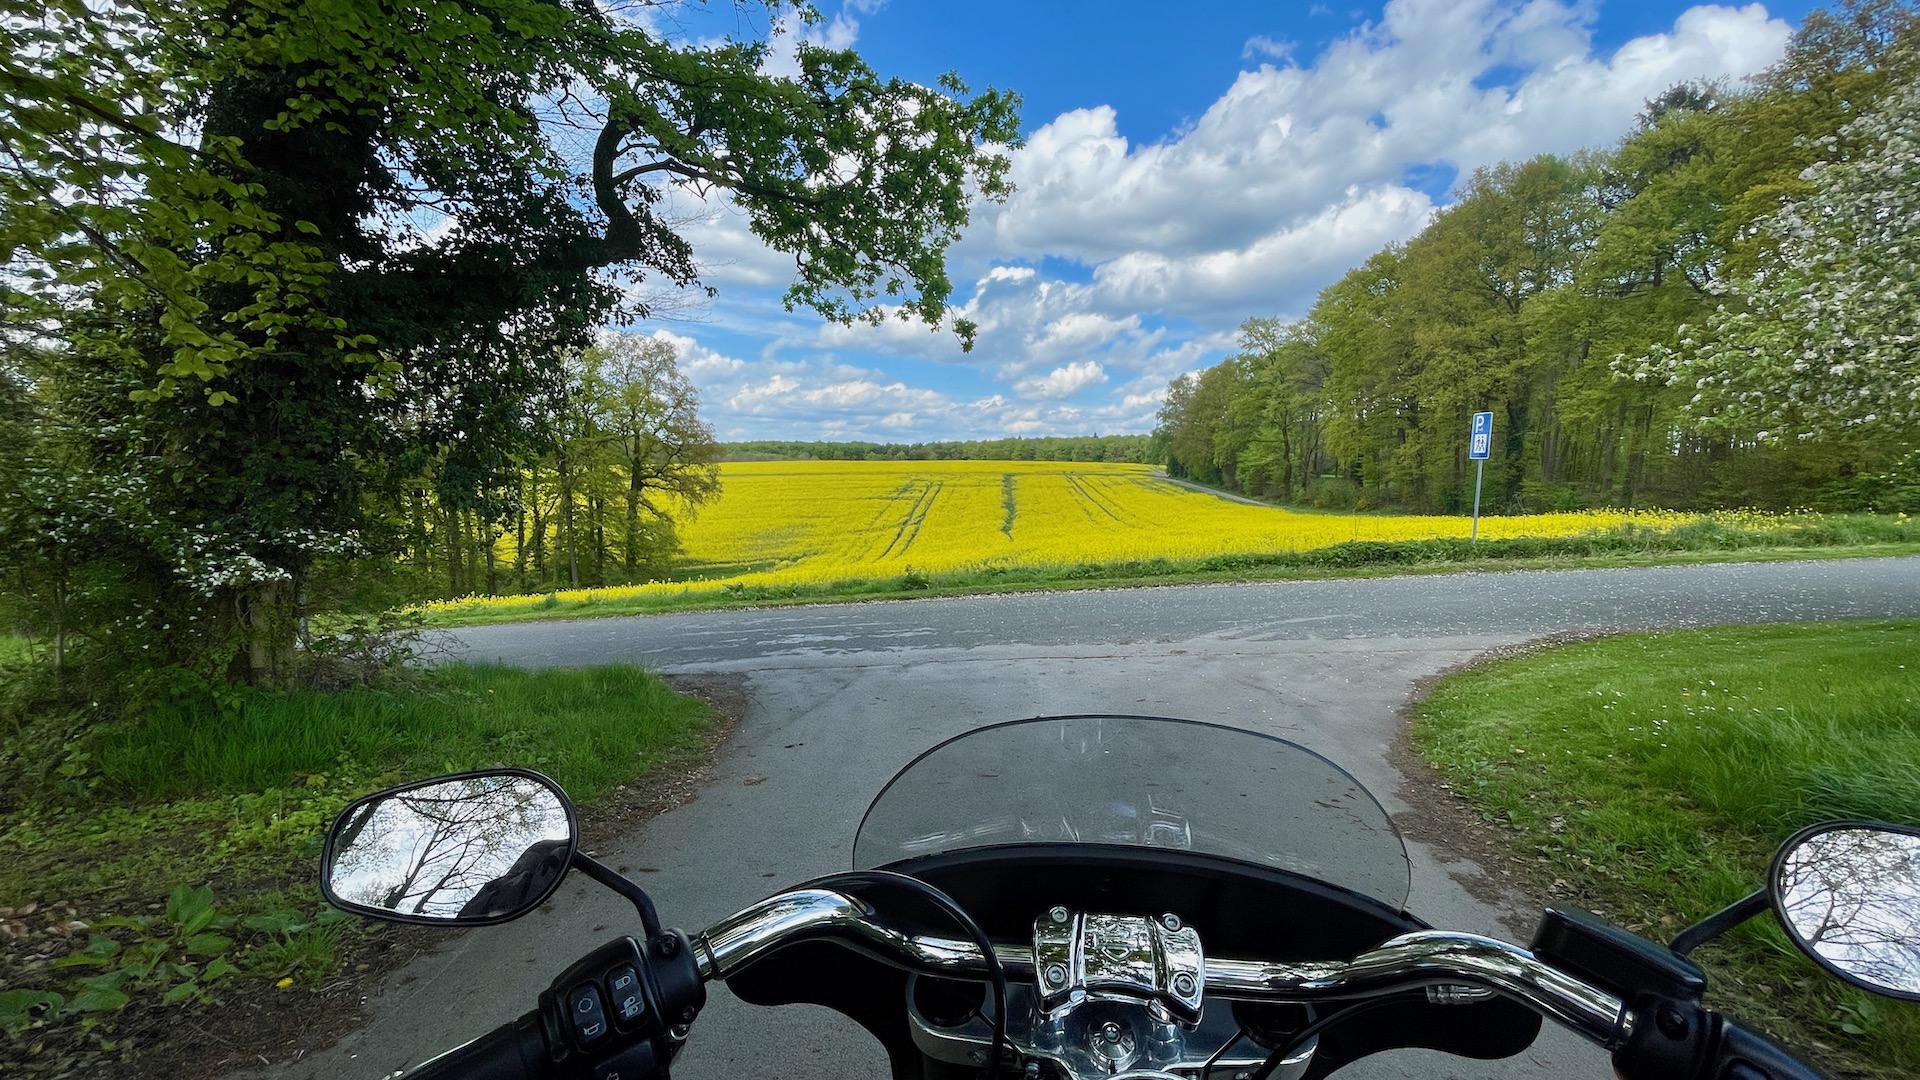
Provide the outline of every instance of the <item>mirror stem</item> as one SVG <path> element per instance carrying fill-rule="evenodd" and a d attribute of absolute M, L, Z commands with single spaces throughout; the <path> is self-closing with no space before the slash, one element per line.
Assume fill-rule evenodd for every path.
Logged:
<path fill-rule="evenodd" d="M 1763 888 L 1687 928 L 1674 938 L 1669 948 L 1680 956 L 1687 956 L 1701 945 L 1720 936 L 1729 930 L 1767 909 L 1770 904 L 1769 892 Z"/>
<path fill-rule="evenodd" d="M 649 895 L 639 886 L 614 870 L 583 852 L 575 850 L 571 864 L 589 877 L 613 890 L 633 903 L 640 917 L 647 941 L 651 942 L 660 935 L 661 927 L 655 906 Z"/>

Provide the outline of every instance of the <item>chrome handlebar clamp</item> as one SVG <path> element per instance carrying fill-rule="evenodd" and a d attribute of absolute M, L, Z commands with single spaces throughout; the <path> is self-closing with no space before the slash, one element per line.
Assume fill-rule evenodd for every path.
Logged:
<path fill-rule="evenodd" d="M 1059 906 L 1035 919 L 1032 954 L 1040 994 L 1039 1007 L 1049 1020 L 1063 1015 L 1089 999 L 1146 1004 L 1168 1020 L 1190 1028 L 1199 1022 L 1206 975 L 1204 958 L 1198 933 L 1170 912 L 1155 918 L 1126 915 L 1072 912 Z"/>

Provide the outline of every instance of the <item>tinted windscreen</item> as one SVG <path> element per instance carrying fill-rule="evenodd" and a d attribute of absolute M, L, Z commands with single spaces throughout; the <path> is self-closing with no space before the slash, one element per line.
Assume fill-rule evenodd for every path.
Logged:
<path fill-rule="evenodd" d="M 1282 868 L 1323 880 L 1404 908 L 1409 882 L 1409 864 L 1399 835 L 1377 802 L 1353 776 L 1297 744 L 1237 729 L 1162 718 L 1080 716 L 1034 719 L 979 729 L 936 747 L 903 769 L 871 804 L 855 840 L 854 865 L 861 869 L 963 848 L 1042 843 L 1116 844 L 1192 851 Z"/>

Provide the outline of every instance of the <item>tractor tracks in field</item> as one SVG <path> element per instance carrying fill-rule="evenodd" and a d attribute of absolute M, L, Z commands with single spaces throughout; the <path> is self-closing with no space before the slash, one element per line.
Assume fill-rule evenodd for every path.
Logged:
<path fill-rule="evenodd" d="M 884 559 L 894 555 L 903 556 L 914 543 L 926 521 L 927 516 L 944 486 L 945 480 L 923 482 L 914 501 L 909 507 L 894 535 L 878 558 Z"/>
<path fill-rule="evenodd" d="M 1127 524 L 1133 515 L 1120 506 L 1110 495 L 1097 491 L 1090 479 L 1076 473 L 1066 473 L 1064 478 L 1082 502 L 1082 510 L 1096 526 L 1101 522 L 1088 507 L 1098 510 L 1116 524 Z"/>

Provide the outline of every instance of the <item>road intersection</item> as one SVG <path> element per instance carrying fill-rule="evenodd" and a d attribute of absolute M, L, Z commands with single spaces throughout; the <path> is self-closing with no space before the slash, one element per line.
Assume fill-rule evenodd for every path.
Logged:
<path fill-rule="evenodd" d="M 1398 712 L 1420 680 L 1495 649 L 1552 635 L 1713 624 L 1920 615 L 1920 558 L 1489 573 L 1051 593 L 501 625 L 455 632 L 462 656 L 537 667 L 637 661 L 667 673 L 739 678 L 749 705 L 695 797 L 598 855 L 613 864 L 649 868 L 642 877 L 668 922 L 693 931 L 791 882 L 847 867 L 855 828 L 867 802 L 893 772 L 932 743 L 985 723 L 1040 714 L 1108 711 L 1172 715 L 1234 724 L 1300 741 L 1355 773 L 1395 815 L 1410 813 L 1388 750 L 1398 732 Z M 248 1074 L 271 1078 L 377 1077 L 414 1064 L 526 1010 L 554 972 L 587 948 L 631 928 L 631 910 L 592 882 L 573 880 L 547 910 L 509 926 L 471 931 L 394 975 L 367 1003 L 371 1022 L 326 1052 Z M 880 1051 L 851 1023 L 817 1008 L 754 1009 L 718 990 L 674 1073 L 681 1080 L 727 1077 L 884 1077 Z M 1437 926 L 1523 940 L 1537 911 L 1458 854 L 1410 841 L 1415 879 L 1409 909 Z M 1609 1077 L 1603 1054 L 1551 1029 L 1532 1050 L 1508 1062 L 1476 1063 L 1411 1050 L 1356 1063 L 1341 1077 Z"/>

